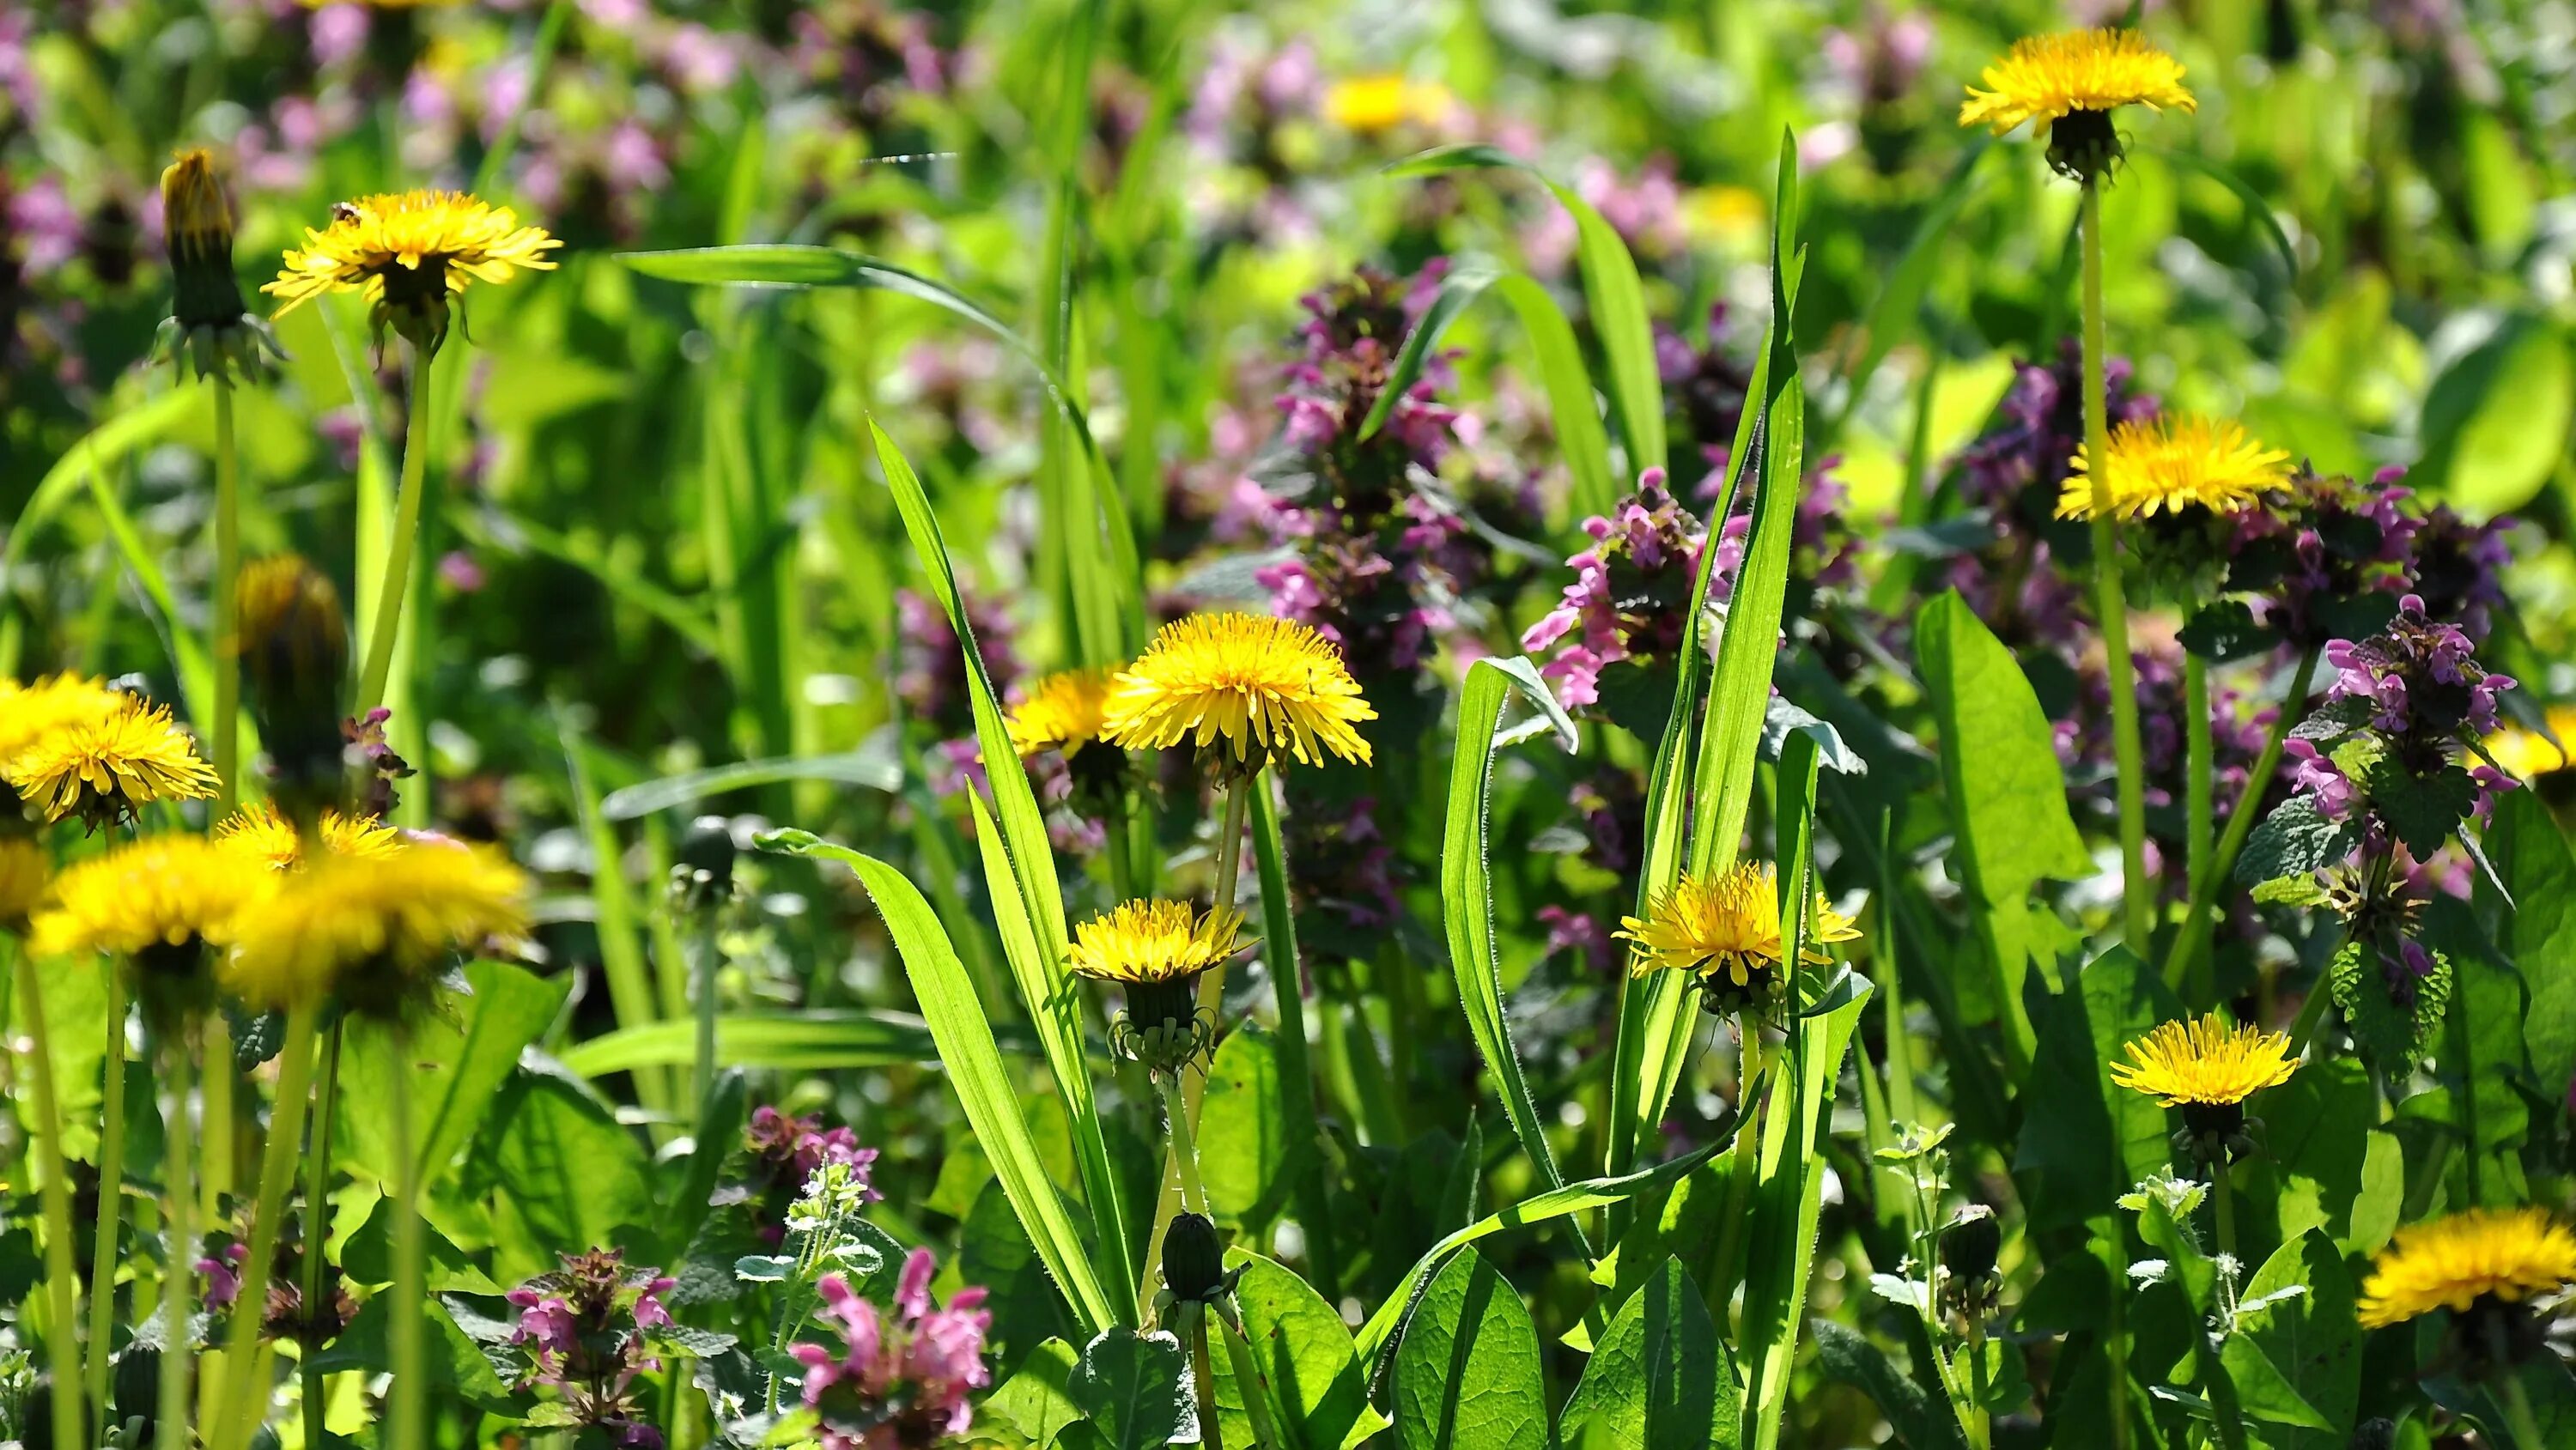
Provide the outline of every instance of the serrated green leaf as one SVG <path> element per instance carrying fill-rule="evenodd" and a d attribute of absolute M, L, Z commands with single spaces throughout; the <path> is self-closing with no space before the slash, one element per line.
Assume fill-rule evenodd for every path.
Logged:
<path fill-rule="evenodd" d="M 2360 842 L 2360 828 L 2354 820 L 2331 820 L 2324 816 L 2311 796 L 2296 794 L 2277 807 L 2249 832 L 2233 873 L 2237 882 L 2250 887 L 2283 878 L 2307 876 L 2347 858 Z"/>
<path fill-rule="evenodd" d="M 1087 1342 L 1066 1386 L 1069 1396 L 1082 1408 L 1091 1427 L 1098 1432 L 1106 1450 L 1158 1450 L 1166 1445 L 1200 1443 L 1201 1433 L 1187 1350 L 1172 1334 L 1113 1327 Z"/>

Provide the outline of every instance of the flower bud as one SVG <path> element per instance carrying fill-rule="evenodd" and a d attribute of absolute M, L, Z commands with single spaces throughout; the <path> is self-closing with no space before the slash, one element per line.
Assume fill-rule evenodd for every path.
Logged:
<path fill-rule="evenodd" d="M 731 894 L 737 850 L 728 819 L 722 816 L 706 815 L 694 819 L 679 843 L 672 886 L 682 905 L 693 909 L 721 902 Z"/>
<path fill-rule="evenodd" d="M 337 799 L 342 768 L 342 699 L 348 661 L 347 633 L 336 590 L 330 580 L 296 555 L 283 555 L 252 562 L 242 570 L 236 591 L 238 644 L 247 692 L 291 815 L 305 813 L 300 803 L 309 800 L 313 812 Z"/>
<path fill-rule="evenodd" d="M 1173 1217 L 1164 1242 L 1162 1270 L 1166 1288 L 1179 1302 L 1208 1302 L 1226 1291 L 1222 1245 L 1215 1225 L 1207 1216 L 1185 1211 Z"/>
<path fill-rule="evenodd" d="M 160 346 L 176 360 L 191 360 L 201 378 L 235 368 L 257 372 L 270 358 L 284 356 L 265 323 L 247 314 L 233 265 L 234 217 L 210 153 L 202 148 L 182 152 L 161 177 L 167 255 L 172 271 L 174 296 L 170 317 L 161 331 Z"/>

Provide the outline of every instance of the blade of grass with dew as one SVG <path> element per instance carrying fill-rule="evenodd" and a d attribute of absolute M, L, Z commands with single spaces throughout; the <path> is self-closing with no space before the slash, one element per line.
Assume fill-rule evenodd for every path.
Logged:
<path fill-rule="evenodd" d="M 1387 166 L 1383 174 L 1401 179 L 1463 169 L 1508 169 L 1522 171 L 1542 183 L 1577 224 L 1576 259 L 1588 308 L 1609 374 L 1609 395 L 1633 473 L 1665 466 L 1667 449 L 1660 375 L 1655 359 L 1653 330 L 1635 260 L 1614 228 L 1581 196 L 1526 162 L 1488 144 L 1474 143 L 1436 148 Z"/>
<path fill-rule="evenodd" d="M 1709 534 L 1716 535 L 1750 473 L 1757 480 L 1753 525 L 1712 674 L 1704 727 L 1694 747 L 1692 724 L 1700 702 L 1698 666 L 1718 550 L 1705 549 L 1687 618 L 1674 699 L 1650 780 L 1644 865 L 1636 897 L 1639 914 L 1688 867 L 1699 872 L 1731 865 L 1747 809 L 1778 644 L 1800 467 L 1797 359 L 1789 334 L 1797 293 L 1795 140 L 1784 135 L 1772 246 L 1773 311 L 1747 397 L 1763 400 L 1740 417 L 1726 488 L 1709 516 Z M 1626 982 L 1614 1050 L 1607 1169 L 1629 1167 L 1678 1081 L 1692 1038 L 1687 984 L 1670 972 Z"/>
<path fill-rule="evenodd" d="M 936 517 L 915 473 L 893 441 L 872 418 L 868 423 L 880 463 L 929 586 L 948 617 L 965 663 L 969 697 L 991 794 L 991 822 L 983 821 L 984 800 L 976 796 L 979 826 L 1006 950 L 1071 1122 L 1074 1153 L 1098 1233 L 1104 1270 L 1114 1284 L 1135 1284 L 1125 1213 L 1100 1122 L 1082 1043 L 1080 1003 L 1065 964 L 1067 929 L 1052 847 L 1033 788 L 1009 737 L 998 699 L 963 605 Z"/>
<path fill-rule="evenodd" d="M 1118 1297 L 1104 1292 L 1077 1226 L 1048 1176 L 992 1029 L 947 935 L 918 890 L 891 864 L 798 831 L 781 831 L 760 838 L 762 849 L 839 861 L 854 871 L 870 894 L 895 941 L 950 1082 L 1017 1218 L 1088 1336 L 1127 1325 L 1132 1317 Z"/>
<path fill-rule="evenodd" d="M 813 1010 L 788 1013 L 734 1013 L 717 1018 L 717 1065 L 797 1073 L 937 1064 L 937 1042 L 923 1018 L 902 1012 Z M 566 1044 L 557 1056 L 563 1067 L 590 1078 L 654 1067 L 685 1067 L 694 1063 L 695 1023 L 684 1020 L 661 1020 Z M 1008 1058 L 1031 1056 L 1038 1052 L 1036 1037 L 1026 1029 L 1004 1024 L 992 1027 L 996 1043 Z"/>
<path fill-rule="evenodd" d="M 1460 702 L 1441 865 L 1441 897 L 1451 964 L 1463 1013 L 1495 1083 L 1514 1131 L 1546 1189 L 1560 1188 L 1564 1180 L 1545 1137 L 1544 1128 L 1511 1036 L 1494 939 L 1489 828 L 1497 726 L 1502 708 L 1515 687 L 1535 704 L 1569 753 L 1579 745 L 1575 728 L 1527 658 L 1483 659 L 1470 666 Z M 1587 1262 L 1596 1255 L 1578 1223 L 1574 1232 Z"/>
<path fill-rule="evenodd" d="M 1329 1301 L 1340 1294 L 1340 1268 L 1330 1203 L 1329 1164 L 1316 1107 L 1316 1085 L 1306 1027 L 1302 967 L 1290 894 L 1278 805 L 1265 777 L 1250 794 L 1250 813 L 1263 919 L 1263 955 L 1270 968 L 1280 1021 L 1274 1050 L 1279 1072 L 1285 1130 L 1302 1166 L 1295 1187 L 1298 1216 L 1306 1227 L 1308 1275 Z"/>
<path fill-rule="evenodd" d="M 0 675 L 16 673 L 26 623 L 15 603 L 23 594 L 17 587 L 17 570 L 32 542 L 94 472 L 133 452 L 153 444 L 185 424 L 200 403 L 196 392 L 174 389 L 150 397 L 113 415 L 67 449 L 39 480 L 7 530 L 5 543 L 0 543 L 0 599 L 12 601 L 5 623 L 0 623 Z"/>

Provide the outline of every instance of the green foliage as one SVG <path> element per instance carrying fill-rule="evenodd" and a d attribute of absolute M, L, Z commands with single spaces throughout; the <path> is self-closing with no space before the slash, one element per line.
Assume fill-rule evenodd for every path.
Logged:
<path fill-rule="evenodd" d="M 1696 1288 L 1677 1260 L 1666 1258 L 1618 1313 L 1565 1406 L 1560 1425 L 1560 1442 L 1572 1450 L 1633 1445 L 1735 1447 L 1739 1442 L 1738 1383 L 1734 1365 Z"/>
<path fill-rule="evenodd" d="M 1392 1389 L 1395 1443 L 1407 1450 L 1465 1450 L 1469 1446 L 1508 1450 L 1543 1450 L 1551 1443 L 1550 1422 L 1542 1384 L 1537 1336 L 1517 1291 L 1472 1248 L 1454 1258 L 1429 1283 L 1407 1325 L 1395 1358 Z"/>

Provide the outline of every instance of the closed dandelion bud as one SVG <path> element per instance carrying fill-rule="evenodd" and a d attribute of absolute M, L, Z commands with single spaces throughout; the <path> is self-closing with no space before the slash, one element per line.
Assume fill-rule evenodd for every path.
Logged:
<path fill-rule="evenodd" d="M 1175 1301 L 1206 1303 L 1227 1291 L 1222 1245 L 1215 1225 L 1207 1216 L 1185 1211 L 1173 1217 L 1164 1242 L 1162 1268 L 1165 1285 Z"/>
<path fill-rule="evenodd" d="M 2396 1427 L 2393 1421 L 2386 1418 L 2377 1418 L 2359 1423 L 2348 1443 L 2350 1450 L 2394 1450 L 2397 1442 Z"/>
<path fill-rule="evenodd" d="M 337 593 L 330 580 L 298 556 L 284 555 L 255 561 L 243 569 L 236 592 L 241 661 L 251 703 L 272 759 L 279 789 L 294 815 L 307 815 L 338 799 L 342 766 L 342 702 L 348 663 L 347 632 Z"/>
<path fill-rule="evenodd" d="M 672 877 L 673 898 L 685 909 L 696 910 L 722 902 L 731 895 L 737 850 L 728 820 L 722 816 L 709 815 L 696 818 L 680 841 Z"/>
<path fill-rule="evenodd" d="M 194 149 L 179 154 L 161 178 L 167 255 L 172 270 L 173 300 L 171 315 L 161 330 L 160 347 L 177 363 L 193 364 L 199 376 L 264 371 L 269 360 L 284 356 L 265 323 L 247 314 L 233 265 L 234 217 L 210 152 Z"/>
<path fill-rule="evenodd" d="M 2000 1225 L 1991 1208 L 1984 1205 L 1971 1205 L 1962 1211 L 1942 1235 L 1943 1260 L 1954 1274 L 1965 1280 L 1984 1280 L 1994 1274 L 2001 1243 Z"/>

